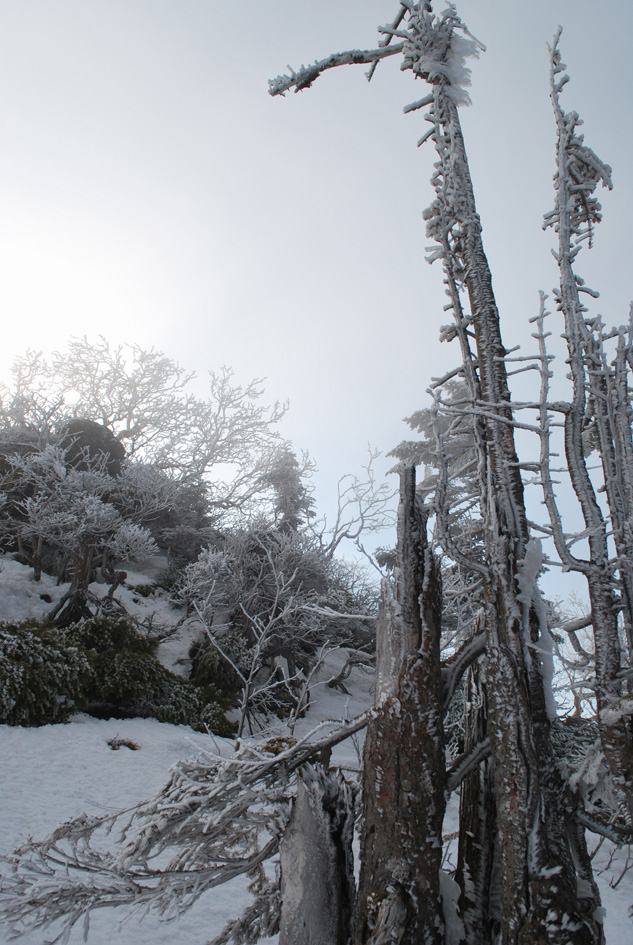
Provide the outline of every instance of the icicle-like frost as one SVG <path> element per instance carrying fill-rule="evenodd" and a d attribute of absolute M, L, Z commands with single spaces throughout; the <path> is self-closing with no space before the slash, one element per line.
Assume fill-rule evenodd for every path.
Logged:
<path fill-rule="evenodd" d="M 381 594 L 376 629 L 376 653 L 375 706 L 379 706 L 394 695 L 397 680 L 403 665 L 406 653 L 403 637 L 400 606 L 395 598 L 389 580 L 383 579 L 381 586 Z"/>
<path fill-rule="evenodd" d="M 527 626 L 527 617 L 532 606 L 538 616 L 539 628 L 539 645 L 538 650 L 541 662 L 547 712 L 550 720 L 554 721 L 557 717 L 557 708 L 553 692 L 554 662 L 553 654 L 554 644 L 548 625 L 547 616 L 538 581 L 544 558 L 540 539 L 531 539 L 527 544 L 525 556 L 517 565 L 517 580 L 520 591 L 517 598 L 524 610 L 524 625 Z"/>
<path fill-rule="evenodd" d="M 471 105 L 471 100 L 467 88 L 471 86 L 471 70 L 466 64 L 467 58 L 478 58 L 485 47 L 469 33 L 457 14 L 454 4 L 449 4 L 441 16 L 436 18 L 425 10 L 411 11 L 408 30 L 397 35 L 406 35 L 401 70 L 409 69 L 432 84 L 442 82 L 448 96 L 456 105 Z"/>

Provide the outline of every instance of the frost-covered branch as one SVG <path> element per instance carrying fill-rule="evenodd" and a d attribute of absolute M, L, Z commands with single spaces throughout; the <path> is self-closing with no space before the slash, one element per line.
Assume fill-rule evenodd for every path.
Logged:
<path fill-rule="evenodd" d="M 488 737 L 475 746 L 472 750 L 458 757 L 447 773 L 446 791 L 449 795 L 460 786 L 471 771 L 491 755 L 491 745 Z"/>
<path fill-rule="evenodd" d="M 630 662 L 633 649 L 633 543 L 630 523 L 633 512 L 633 475 L 630 464 L 633 457 L 627 347 L 630 342 L 624 330 L 607 334 L 599 318 L 590 318 L 581 296 L 585 281 L 575 273 L 574 264 L 584 242 L 591 246 L 594 226 L 601 220 L 601 207 L 595 195 L 599 184 L 611 189 L 611 169 L 584 144 L 584 138 L 577 130 L 581 123 L 577 112 L 564 112 L 559 96 L 569 81 L 559 50 L 560 30 L 550 48 L 550 89 L 557 130 L 557 169 L 555 177 L 556 206 L 545 218 L 545 227 L 553 226 L 558 236 L 557 260 L 560 274 L 560 287 L 556 294 L 557 308 L 563 314 L 572 391 L 564 422 L 565 452 L 570 479 L 584 519 L 589 556 L 582 564 L 568 554 L 569 541 L 562 541 L 562 526 L 552 500 L 547 471 L 542 473 L 554 536 L 564 564 L 582 572 L 587 580 L 591 607 L 595 657 L 595 686 L 599 725 L 604 752 L 628 800 L 629 814 L 633 819 L 633 731 L 624 716 L 610 710 L 623 700 L 622 663 Z M 598 451 L 603 482 L 596 481 L 586 459 L 593 450 Z M 615 366 L 606 355 L 606 345 L 612 337 L 618 338 Z M 622 648 L 618 614 L 622 610 L 628 653 Z M 598 498 L 603 489 L 607 500 L 607 512 Z M 610 551 L 614 544 L 617 555 L 615 562 Z"/>
<path fill-rule="evenodd" d="M 67 422 L 87 421 L 110 431 L 127 458 L 153 466 L 171 480 L 190 485 L 207 484 L 207 498 L 216 520 L 252 506 L 253 500 L 268 488 L 267 476 L 274 468 L 279 455 L 288 447 L 275 428 L 287 409 L 285 404 L 262 405 L 263 390 L 261 378 L 239 385 L 229 367 L 210 372 L 208 396 L 197 397 L 189 388 L 194 377 L 161 352 L 133 345 L 113 346 L 103 336 L 92 342 L 87 337 L 72 339 L 65 350 L 54 352 L 50 361 L 31 351 L 14 365 L 14 383 L 12 389 L 0 387 L 0 433 L 16 438 L 16 448 L 25 437 L 31 447 L 35 435 L 39 449 L 56 440 L 58 432 Z"/>
<path fill-rule="evenodd" d="M 276 853 L 287 819 L 296 770 L 366 727 L 371 711 L 348 722 L 324 721 L 300 740 L 276 738 L 254 745 L 240 745 L 236 753 L 226 758 L 203 752 L 197 760 L 177 764 L 165 788 L 153 799 L 127 811 L 90 818 L 84 815 L 61 826 L 43 842 L 29 841 L 7 858 L 3 889 L 3 913 L 16 930 L 39 929 L 59 920 L 67 931 L 79 921 L 87 921 L 92 909 L 121 905 L 136 909 L 153 909 L 167 918 L 176 917 L 207 890 L 251 871 Z M 122 832 L 114 850 L 100 846 L 100 829 L 111 833 L 118 826 Z"/>
<path fill-rule="evenodd" d="M 404 47 L 404 42 L 390 47 L 385 46 L 372 50 L 354 50 L 341 53 L 333 54 L 307 67 L 303 65 L 297 72 L 289 66 L 290 74 L 278 76 L 274 79 L 269 80 L 269 92 L 270 96 L 283 95 L 292 88 L 297 92 L 310 87 L 315 80 L 325 71 L 343 65 L 376 63 L 385 58 L 401 53 Z"/>
<path fill-rule="evenodd" d="M 363 534 L 379 531 L 394 524 L 393 501 L 396 492 L 386 482 L 377 480 L 374 464 L 380 453 L 370 449 L 368 461 L 363 468 L 365 474 L 361 477 L 351 474 L 344 475 L 337 483 L 337 508 L 331 526 L 325 517 L 320 521 L 310 526 L 327 557 L 333 557 L 342 542 L 349 541 L 353 543 L 362 551 L 360 540 Z"/>
<path fill-rule="evenodd" d="M 455 692 L 464 673 L 472 663 L 485 653 L 486 639 L 481 620 L 476 619 L 472 638 L 463 644 L 457 652 L 442 662 L 442 677 L 444 696 L 444 709 L 446 710 Z"/>
<path fill-rule="evenodd" d="M 611 822 L 605 823 L 596 817 L 584 811 L 578 811 L 577 818 L 579 824 L 594 833 L 604 837 L 610 840 L 618 846 L 633 843 L 633 830 L 629 827 Z"/>
<path fill-rule="evenodd" d="M 321 653 L 340 645 L 354 646 L 367 640 L 375 617 L 369 592 L 363 600 L 364 586 L 355 587 L 355 576 L 308 534 L 267 528 L 262 525 L 223 536 L 216 547 L 207 548 L 195 563 L 186 568 L 179 586 L 179 597 L 196 613 L 207 638 L 195 659 L 201 661 L 203 674 L 218 668 L 220 678 L 229 675 L 227 695 L 236 706 L 239 714 L 239 735 L 268 723 L 274 715 L 296 714 L 309 695 L 306 686 Z M 218 655 L 209 657 L 209 649 Z"/>

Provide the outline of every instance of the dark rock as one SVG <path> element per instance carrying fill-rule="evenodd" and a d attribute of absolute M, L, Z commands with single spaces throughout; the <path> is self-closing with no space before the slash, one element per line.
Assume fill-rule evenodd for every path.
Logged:
<path fill-rule="evenodd" d="M 90 420 L 78 418 L 70 421 L 66 424 L 61 432 L 59 445 L 65 452 L 65 460 L 67 465 L 78 469 L 87 469 L 97 461 L 103 459 L 108 474 L 114 477 L 120 475 L 122 464 L 126 454 L 125 448 L 107 427 Z"/>

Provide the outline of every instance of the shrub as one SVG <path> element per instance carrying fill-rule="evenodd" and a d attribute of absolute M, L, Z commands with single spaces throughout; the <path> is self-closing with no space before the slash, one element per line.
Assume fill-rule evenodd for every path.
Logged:
<path fill-rule="evenodd" d="M 187 724 L 204 732 L 206 719 L 214 719 L 213 731 L 221 735 L 233 735 L 234 727 L 225 719 L 222 707 L 218 704 L 207 705 L 202 690 L 164 667 L 156 657 L 157 642 L 140 633 L 128 618 L 97 617 L 77 624 L 60 633 L 65 641 L 86 649 L 92 668 L 92 681 L 87 695 L 87 711 L 102 717 L 152 717 L 174 724 Z"/>
<path fill-rule="evenodd" d="M 75 646 L 62 644 L 54 630 L 35 621 L 0 624 L 0 722 L 11 725 L 33 726 L 64 721 L 81 707 L 85 691 L 91 678 L 91 669 L 85 651 Z"/>
<path fill-rule="evenodd" d="M 145 598 L 150 597 L 157 589 L 158 585 L 154 584 L 139 584 L 135 585 L 128 585 L 131 591 Z"/>
<path fill-rule="evenodd" d="M 226 705 L 211 698 L 216 692 L 202 689 L 166 669 L 156 657 L 157 642 L 140 633 L 128 619 L 99 617 L 80 622 L 62 630 L 36 623 L 4 625 L 0 629 L 0 721 L 15 725 L 38 725 L 66 720 L 72 712 L 83 710 L 98 717 L 151 717 L 174 724 L 187 724 L 200 731 L 205 731 L 207 726 L 221 736 L 232 736 L 235 727 L 223 716 Z"/>
<path fill-rule="evenodd" d="M 138 714 L 152 716 L 161 721 L 173 724 L 188 724 L 197 731 L 204 732 L 209 730 L 220 736 L 229 737 L 235 734 L 236 725 L 228 720 L 224 714 L 225 710 L 219 702 L 205 700 L 203 691 L 180 677 L 169 674 L 172 678 L 169 685 L 162 694 L 152 699 L 147 699 L 137 704 Z"/>
<path fill-rule="evenodd" d="M 139 632 L 132 621 L 125 617 L 114 618 L 102 616 L 93 618 L 72 625 L 59 632 L 58 636 L 67 644 L 74 645 L 101 655 L 111 653 L 115 651 L 126 651 L 144 654 L 154 654 L 158 646 L 158 642 Z"/>

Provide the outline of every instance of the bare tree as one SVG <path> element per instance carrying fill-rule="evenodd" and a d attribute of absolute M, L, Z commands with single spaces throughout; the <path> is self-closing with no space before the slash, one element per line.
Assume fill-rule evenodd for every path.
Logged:
<path fill-rule="evenodd" d="M 24 356 L 16 359 L 11 370 L 13 381 L 11 387 L 0 383 L 0 428 L 5 436 L 9 433 L 19 443 L 27 433 L 27 442 L 32 443 L 35 432 L 39 446 L 46 445 L 63 408 L 63 399 L 58 392 L 52 392 L 49 385 L 49 368 L 41 353 L 28 349 Z"/>
<path fill-rule="evenodd" d="M 581 123 L 576 112 L 565 113 L 560 102 L 561 92 L 569 80 L 559 50 L 560 30 L 550 48 L 550 86 L 557 131 L 556 207 L 545 217 L 545 225 L 554 227 L 558 237 L 557 259 L 561 282 L 556 294 L 557 307 L 563 317 L 572 390 L 570 401 L 550 403 L 551 358 L 547 350 L 545 296 L 536 322 L 541 380 L 540 414 L 541 442 L 540 475 L 555 546 L 564 568 L 584 574 L 588 586 L 595 655 L 595 692 L 602 745 L 613 775 L 628 798 L 629 815 L 633 824 L 633 700 L 629 675 L 633 653 L 633 450 L 630 376 L 633 365 L 631 324 L 608 333 L 600 318 L 590 318 L 582 298 L 598 296 L 575 271 L 575 261 L 584 243 L 591 245 L 594 227 L 601 220 L 601 207 L 594 194 L 599 184 L 611 188 L 611 169 L 586 146 L 577 126 Z M 557 417 L 564 420 L 564 449 L 570 482 L 581 509 L 585 527 L 582 537 L 565 531 L 554 490 L 555 473 L 550 438 Z M 579 538 L 584 539 L 588 552 L 586 559 L 577 551 Z M 599 457 L 599 472 L 592 471 L 590 456 Z M 606 509 L 599 497 L 601 491 L 606 497 Z"/>
<path fill-rule="evenodd" d="M 470 36 L 451 5 L 439 17 L 433 15 L 430 3 L 404 0 L 392 25 L 382 30 L 385 37 L 379 49 L 335 55 L 271 82 L 271 95 L 306 88 L 327 68 L 355 62 L 376 63 L 387 55 L 402 55 L 402 67 L 429 84 L 429 93 L 405 110 L 427 109 L 429 128 L 420 141 L 432 139 L 438 156 L 433 182 L 436 197 L 426 214 L 427 232 L 437 244 L 429 260 L 441 260 L 454 323 L 453 336 L 458 338 L 462 354 L 461 373 L 468 386 L 478 462 L 481 513 L 484 521 L 484 560 L 479 569 L 484 583 L 488 730 L 494 766 L 494 789 L 499 845 L 501 935 L 504 943 L 525 943 L 573 933 L 575 942 L 597 943 L 603 938 L 601 928 L 579 899 L 576 847 L 575 804 L 556 772 L 552 750 L 547 701 L 539 651 L 547 631 L 535 581 L 537 549 L 530 539 L 519 460 L 515 445 L 516 421 L 511 404 L 506 357 L 488 263 L 486 259 L 457 106 L 468 102 L 466 57 L 479 54 L 480 45 Z M 397 941 L 408 941 L 406 926 L 395 935 Z M 555 884 L 543 879 L 556 874 Z M 424 935 L 437 935 L 429 926 Z"/>
<path fill-rule="evenodd" d="M 363 468 L 363 475 L 346 474 L 340 478 L 337 485 L 336 510 L 330 522 L 326 516 L 310 524 L 310 529 L 328 557 L 333 558 L 342 543 L 351 542 L 355 544 L 359 551 L 368 557 L 362 543 L 368 534 L 380 532 L 393 525 L 393 503 L 395 492 L 387 483 L 377 478 L 375 463 L 380 453 L 370 448 L 367 461 Z"/>
<path fill-rule="evenodd" d="M 257 379 L 245 385 L 237 384 L 229 367 L 209 374 L 209 391 L 206 399 L 191 392 L 193 376 L 161 352 L 133 346 L 112 346 L 103 336 L 94 342 L 85 338 L 72 340 L 65 351 L 55 352 L 48 363 L 40 353 L 30 351 L 15 363 L 13 388 L 0 388 L 0 421 L 6 429 L 35 429 L 44 443 L 55 442 L 55 436 L 73 416 L 93 421 L 111 430 L 125 449 L 128 458 L 153 465 L 173 479 L 188 483 L 207 482 L 210 504 L 219 518 L 248 506 L 270 486 L 265 477 L 278 461 L 278 452 L 288 448 L 276 428 L 287 407 L 281 404 L 262 405 L 262 381 Z"/>
<path fill-rule="evenodd" d="M 66 825 L 48 840 L 17 852 L 7 912 L 17 921 L 43 925 L 46 915 L 74 921 L 95 905 L 132 902 L 164 908 L 176 896 L 184 904 L 236 873 L 255 872 L 277 851 L 287 824 L 295 773 L 341 740 L 368 725 L 363 772 L 362 858 L 353 932 L 356 945 L 445 945 L 442 895 L 442 823 L 447 797 L 461 787 L 458 876 L 462 945 L 540 945 L 545 942 L 603 945 L 602 911 L 584 835 L 587 827 L 618 843 L 631 838 L 630 810 L 614 810 L 630 788 L 630 675 L 625 650 L 630 645 L 628 501 L 631 421 L 628 372 L 633 364 L 630 329 L 607 334 L 599 321 L 585 320 L 578 293 L 584 287 L 572 268 L 578 240 L 589 238 L 599 214 L 593 191 L 609 172 L 576 134 L 578 118 L 559 109 L 562 68 L 555 41 L 552 54 L 552 94 L 560 133 L 557 206 L 550 218 L 560 233 L 561 288 L 558 303 L 566 319 L 572 380 L 570 403 L 551 403 L 544 311 L 537 320 L 538 357 L 525 359 L 541 373 L 541 401 L 518 405 L 511 402 L 509 376 L 515 360 L 504 347 L 458 113 L 468 101 L 466 59 L 480 50 L 451 5 L 436 17 L 429 2 L 403 1 L 377 49 L 336 54 L 271 82 L 271 94 L 308 88 L 325 69 L 351 63 L 375 65 L 387 56 L 402 55 L 402 67 L 429 84 L 428 93 L 405 110 L 423 110 L 438 157 L 432 182 L 436 196 L 425 216 L 433 246 L 429 261 L 441 261 L 453 324 L 442 335 L 458 342 L 462 361 L 458 369 L 435 383 L 429 431 L 434 436 L 435 481 L 417 492 L 413 468 L 402 469 L 395 585 L 385 582 L 378 621 L 376 705 L 368 714 L 314 742 L 243 747 L 228 761 L 184 766 L 156 800 L 134 812 L 120 855 L 94 850 L 88 840 L 108 818 Z M 551 619 L 537 583 L 544 556 L 526 512 L 523 470 L 539 475 L 552 521 L 544 530 L 554 537 L 562 562 L 588 576 L 596 683 L 600 733 L 615 785 L 612 824 L 593 815 L 576 788 L 582 771 L 601 762 L 585 750 L 577 769 L 560 753 L 561 730 L 551 689 L 552 651 Z M 421 495 L 432 499 L 436 538 L 445 555 L 472 583 L 479 607 L 462 606 L 447 658 L 441 661 L 442 618 L 449 612 L 441 591 L 438 563 L 426 536 L 427 514 Z M 565 533 L 555 499 L 549 435 L 553 416 L 563 414 L 567 466 L 586 521 L 583 535 Z M 260 873 L 249 926 L 234 923 L 218 942 L 275 932 L 283 909 L 271 882 Z M 287 848 L 303 850 L 318 820 L 320 845 L 334 821 L 323 817 L 321 785 L 311 801 L 299 796 Z M 445 766 L 446 719 L 460 686 L 465 694 L 462 752 Z M 286 937 L 295 935 L 306 883 L 286 883 Z M 540 462 L 521 463 L 516 448 L 516 430 L 530 430 L 542 445 Z M 243 608 L 264 639 L 280 613 L 281 592 L 272 611 Z M 320 935 L 326 877 L 304 913 Z M 295 586 L 287 571 L 278 570 L 272 589 L 291 591 Z M 466 445 L 462 466 L 447 440 L 456 433 Z M 600 455 L 602 480 L 586 466 L 590 447 Z M 584 561 L 570 550 L 584 536 L 590 552 Z M 470 515 L 478 538 L 474 549 L 463 523 Z M 560 628 L 582 649 L 575 624 Z M 536 423 L 519 420 L 518 407 L 536 413 Z M 331 861 L 332 847 L 324 843 L 318 866 Z M 175 848 L 168 866 L 149 867 Z M 55 875 L 44 889 L 38 881 L 43 870 Z"/>

